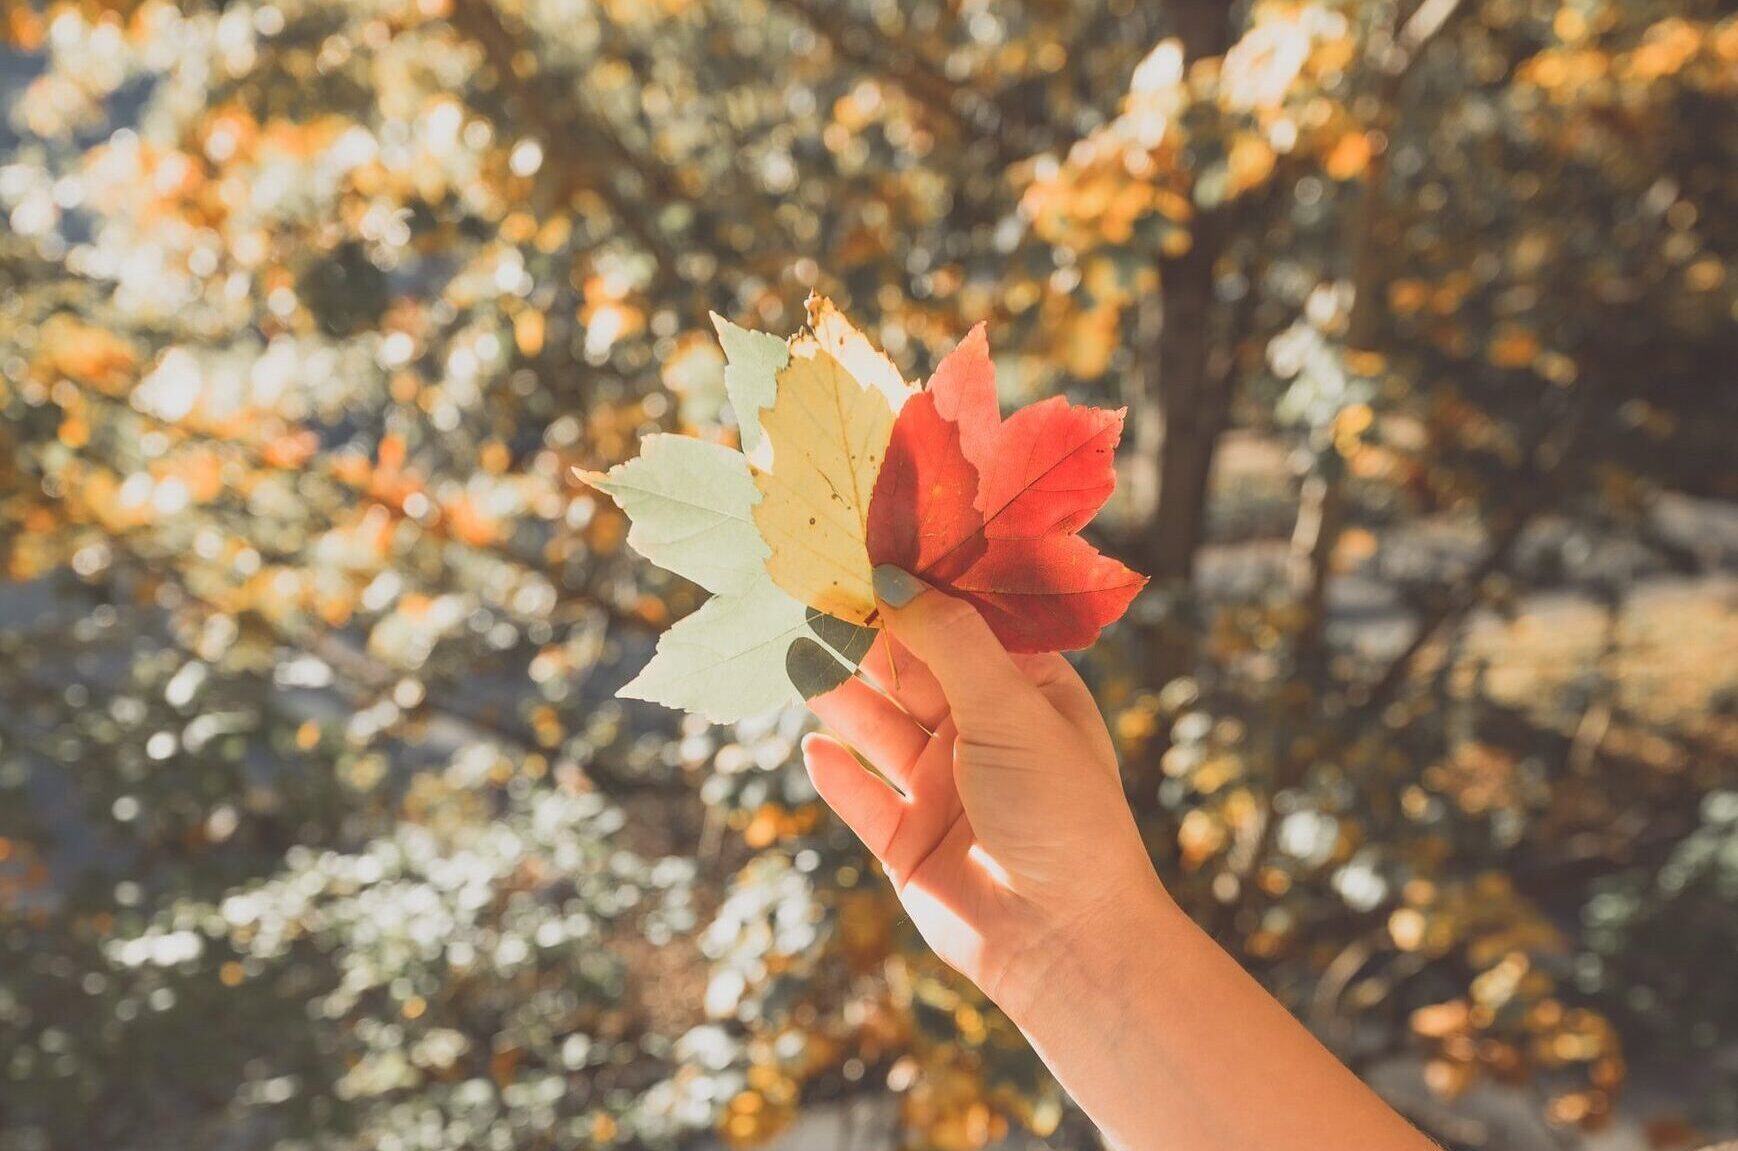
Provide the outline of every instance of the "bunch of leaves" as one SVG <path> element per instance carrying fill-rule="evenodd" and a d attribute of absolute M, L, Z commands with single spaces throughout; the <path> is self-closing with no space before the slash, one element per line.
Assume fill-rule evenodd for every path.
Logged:
<path fill-rule="evenodd" d="M 627 541 L 641 555 L 713 592 L 711 599 L 664 634 L 649 665 L 619 693 L 730 722 L 831 690 L 850 676 L 873 642 L 880 616 L 872 581 L 874 566 L 891 563 L 975 605 L 1010 651 L 1033 652 L 1086 648 L 1125 611 L 1146 580 L 1077 534 L 1111 496 L 1123 413 L 1048 399 L 1001 419 L 985 329 L 980 324 L 942 360 L 926 387 L 918 389 L 826 299 L 810 297 L 810 329 L 786 341 L 715 318 L 728 359 L 725 379 L 745 452 L 692 436 L 657 434 L 645 438 L 640 456 L 605 473 L 579 472 L 579 478 L 612 496 L 633 523 Z"/>

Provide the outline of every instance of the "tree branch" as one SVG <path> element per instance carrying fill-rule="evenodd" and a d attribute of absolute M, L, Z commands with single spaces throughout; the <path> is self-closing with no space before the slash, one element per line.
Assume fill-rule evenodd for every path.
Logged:
<path fill-rule="evenodd" d="M 948 121 L 955 132 L 967 141 L 987 140 L 994 146 L 996 163 L 1005 168 L 1030 158 L 1049 133 L 995 94 L 977 92 L 956 83 L 931 65 L 920 51 L 869 22 L 853 16 L 840 4 L 825 8 L 814 0 L 775 0 L 802 18 L 850 64 L 887 76 L 919 104 Z"/>
<path fill-rule="evenodd" d="M 627 147 L 607 120 L 580 101 L 566 98 L 566 92 L 545 75 L 525 76 L 517 65 L 524 51 L 519 35 L 507 26 L 491 0 L 453 0 L 449 21 L 456 31 L 479 46 L 507 95 L 548 144 L 546 170 L 551 174 L 550 195 L 563 205 L 577 192 L 588 191 L 602 199 L 621 225 L 658 259 L 663 275 L 674 277 L 678 252 L 648 220 L 648 205 L 686 201 L 675 176 L 659 163 Z M 631 172 L 641 184 L 643 194 L 638 199 L 619 188 L 611 175 L 614 170 Z M 576 129 L 583 142 L 577 146 L 557 147 L 555 143 Z"/>
<path fill-rule="evenodd" d="M 1376 680 L 1360 693 L 1359 704 L 1347 713 L 1344 731 L 1349 736 L 1379 715 L 1404 687 L 1417 661 L 1444 627 L 1458 622 L 1482 602 L 1484 581 L 1508 565 L 1524 532 L 1543 509 L 1547 498 L 1545 480 L 1552 467 L 1564 456 L 1582 429 L 1586 412 L 1585 392 L 1578 389 L 1568 415 L 1554 427 L 1537 434 L 1524 464 L 1513 478 L 1513 489 L 1521 493 L 1510 515 L 1494 534 L 1484 557 L 1420 623 L 1413 637 Z"/>

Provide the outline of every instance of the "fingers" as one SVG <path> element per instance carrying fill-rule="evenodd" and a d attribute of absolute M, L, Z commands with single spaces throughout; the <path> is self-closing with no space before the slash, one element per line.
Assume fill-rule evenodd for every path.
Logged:
<path fill-rule="evenodd" d="M 956 723 L 962 730 L 986 724 L 1003 723 L 1024 704 L 1041 703 L 1041 697 L 1023 676 L 979 613 L 964 601 L 931 589 L 902 570 L 885 565 L 875 569 L 875 587 L 881 610 L 893 635 L 927 666 L 945 694 Z"/>
<path fill-rule="evenodd" d="M 812 734 L 805 737 L 802 746 L 805 764 L 817 792 L 883 865 L 890 877 L 900 884 L 918 862 L 928 857 L 961 819 L 962 806 L 951 782 L 953 743 L 951 729 L 944 740 L 931 741 L 914 771 L 917 781 L 914 798 L 910 802 L 862 766 L 846 747 L 828 736 Z"/>
<path fill-rule="evenodd" d="M 885 783 L 864 769 L 845 746 L 826 736 L 810 734 L 801 741 L 804 762 L 816 790 L 827 804 L 884 865 L 895 842 L 906 807 L 897 793 Z"/>
<path fill-rule="evenodd" d="M 810 709 L 848 744 L 856 748 L 881 772 L 902 789 L 909 791 L 913 767 L 929 742 L 931 734 L 891 700 L 854 676 L 837 688 L 809 701 Z"/>
<path fill-rule="evenodd" d="M 878 688 L 893 699 L 926 730 L 934 733 L 948 714 L 948 705 L 940 685 L 930 671 L 915 655 L 884 629 L 861 665 L 861 669 Z"/>

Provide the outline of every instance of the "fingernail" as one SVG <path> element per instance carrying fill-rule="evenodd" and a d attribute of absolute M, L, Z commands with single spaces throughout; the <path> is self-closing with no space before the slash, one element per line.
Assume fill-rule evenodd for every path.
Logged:
<path fill-rule="evenodd" d="M 873 583 L 876 596 L 881 601 L 894 608 L 903 607 L 925 590 L 925 585 L 915 577 L 895 565 L 883 564 L 873 568 Z"/>

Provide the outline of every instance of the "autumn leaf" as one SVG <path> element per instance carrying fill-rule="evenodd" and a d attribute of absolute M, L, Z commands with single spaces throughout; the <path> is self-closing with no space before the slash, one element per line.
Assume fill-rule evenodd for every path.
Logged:
<path fill-rule="evenodd" d="M 756 461 L 765 462 L 759 451 L 762 440 L 760 416 L 763 409 L 772 406 L 777 391 L 776 376 L 790 361 L 790 352 L 785 341 L 769 334 L 742 328 L 716 313 L 710 313 L 726 357 L 724 380 L 727 395 L 737 420 L 743 451 Z"/>
<path fill-rule="evenodd" d="M 913 390 L 880 352 L 827 301 L 810 300 L 815 329 L 789 342 L 713 317 L 726 357 L 726 386 L 748 454 L 696 438 L 664 434 L 646 436 L 640 456 L 605 473 L 575 472 L 578 478 L 614 498 L 631 522 L 627 543 L 647 559 L 716 593 L 701 608 L 665 631 L 649 664 L 618 694 L 689 711 L 717 722 L 731 722 L 831 690 L 850 676 L 873 640 L 874 629 L 862 626 L 875 613 L 865 539 L 869 499 L 892 429 L 895 407 Z"/>
<path fill-rule="evenodd" d="M 1114 452 L 1122 431 L 1124 412 L 1072 405 L 1057 396 L 1018 410 L 1004 422 L 1000 419 L 994 377 L 981 324 L 939 364 L 929 386 L 940 413 L 958 425 L 961 451 L 980 473 L 979 504 L 987 537 L 1018 538 L 1078 532 L 1101 508 L 1115 489 Z"/>
<path fill-rule="evenodd" d="M 718 594 L 662 634 L 652 660 L 618 695 L 685 710 L 717 722 L 731 722 L 782 707 L 834 688 L 850 675 L 873 639 L 874 631 L 828 617 L 793 598 L 773 583 L 765 563 L 769 551 L 754 523 L 753 510 L 760 496 L 743 453 L 692 437 L 658 434 L 644 438 L 641 455 L 604 473 L 576 472 L 576 477 L 613 497 L 630 520 L 628 544 L 643 557 Z"/>
<path fill-rule="evenodd" d="M 639 555 L 716 593 L 742 592 L 760 579 L 768 551 L 753 520 L 752 511 L 759 496 L 744 455 L 726 447 L 687 436 L 656 434 L 644 438 L 640 456 L 603 473 L 578 472 L 579 479 L 612 496 L 632 522 L 627 542 Z"/>
<path fill-rule="evenodd" d="M 883 391 L 860 382 L 831 351 L 817 346 L 795 356 L 777 376 L 777 395 L 773 406 L 763 414 L 762 429 L 772 446 L 772 469 L 755 469 L 754 480 L 762 495 L 753 516 L 771 553 L 765 563 L 773 581 L 801 602 L 838 618 L 862 624 L 873 620 L 875 608 L 866 538 L 870 499 L 893 427 L 894 413 Z"/>
<path fill-rule="evenodd" d="M 1147 582 L 1146 577 L 1107 557 L 1078 535 L 1058 534 L 1026 539 L 991 539 L 982 555 L 966 572 L 949 583 L 946 589 L 972 602 L 982 613 L 1006 648 L 1015 652 L 1063 651 L 1087 648 L 1096 641 L 1102 628 L 1120 617 Z"/>
<path fill-rule="evenodd" d="M 937 366 L 926 389 L 933 400 L 939 415 L 958 426 L 960 438 L 977 443 L 991 443 L 1000 422 L 999 405 L 992 366 L 989 359 L 986 326 L 980 322 Z"/>
<path fill-rule="evenodd" d="M 982 555 L 987 544 L 983 515 L 976 505 L 979 486 L 979 470 L 963 455 L 961 425 L 941 413 L 934 388 L 911 399 L 895 421 L 889 452 L 874 487 L 866 536 L 866 549 L 873 562 L 892 562 L 935 583 L 950 583 Z"/>
<path fill-rule="evenodd" d="M 896 415 L 916 389 L 905 381 L 897 366 L 839 311 L 829 298 L 812 294 L 805 303 L 812 335 L 799 336 L 794 342 L 797 355 L 809 355 L 816 346 L 833 357 L 862 385 L 880 393 Z"/>
<path fill-rule="evenodd" d="M 654 655 L 642 671 L 616 694 L 622 697 L 653 702 L 699 715 L 715 723 L 731 722 L 771 711 L 829 691 L 845 681 L 868 650 L 875 631 L 825 617 L 789 596 L 764 574 L 741 592 L 716 595 L 660 635 Z"/>
<path fill-rule="evenodd" d="M 1105 503 L 1114 488 L 1113 459 L 1123 413 L 1075 406 L 1057 397 L 1022 409 L 1005 421 L 1000 420 L 987 344 L 980 326 L 938 365 L 928 389 L 905 405 L 896 422 L 871 502 L 866 544 L 872 563 L 893 563 L 976 605 L 1007 648 L 1021 653 L 1089 647 L 1104 626 L 1120 617 L 1146 580 L 1075 535 Z"/>

